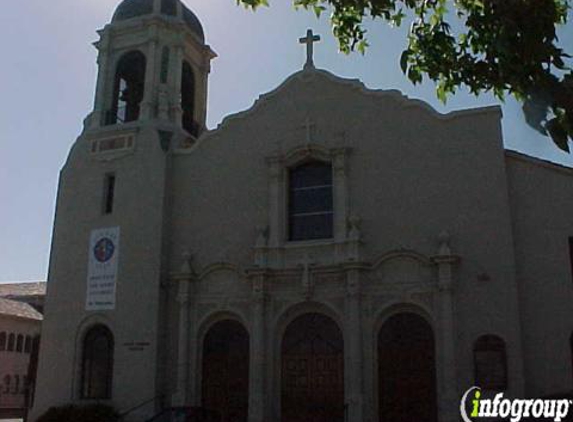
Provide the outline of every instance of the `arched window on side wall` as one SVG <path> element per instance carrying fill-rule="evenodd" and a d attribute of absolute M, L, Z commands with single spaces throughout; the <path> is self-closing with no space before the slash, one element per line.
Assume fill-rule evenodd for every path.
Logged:
<path fill-rule="evenodd" d="M 106 124 L 124 123 L 138 120 L 140 113 L 140 105 L 143 99 L 144 93 L 146 65 L 146 58 L 140 51 L 132 51 L 122 56 L 117 65 L 114 82 L 113 92 L 112 107 L 106 117 Z"/>
<path fill-rule="evenodd" d="M 11 377 L 10 375 L 6 375 L 4 378 L 4 394 L 8 394 L 10 393 L 11 383 Z"/>
<path fill-rule="evenodd" d="M 181 105 L 183 113 L 182 120 L 182 125 L 185 130 L 195 137 L 199 136 L 200 129 L 198 124 L 196 123 L 194 115 L 195 103 L 195 78 L 193 70 L 190 64 L 184 61 L 182 70 L 181 91 Z"/>
<path fill-rule="evenodd" d="M 22 334 L 20 334 L 17 336 L 16 347 L 16 351 L 18 352 L 22 352 L 23 350 L 23 346 L 24 338 Z"/>
<path fill-rule="evenodd" d="M 503 391 L 507 389 L 507 358 L 505 342 L 500 337 L 493 335 L 485 335 L 478 338 L 474 346 L 475 385 L 487 390 Z"/>
<path fill-rule="evenodd" d="M 82 347 L 81 386 L 81 397 L 87 399 L 106 399 L 111 398 L 111 392 L 113 369 L 114 342 L 112 333 L 105 325 L 96 325 L 90 329 L 85 335 Z"/>
<path fill-rule="evenodd" d="M 14 351 L 15 343 L 15 335 L 14 333 L 10 333 L 8 339 L 8 343 L 7 350 L 10 351 Z"/>
<path fill-rule="evenodd" d="M 331 163 L 319 161 L 310 161 L 289 169 L 288 227 L 288 240 L 295 241 L 321 239 L 328 239 L 333 237 L 333 186 L 332 167 Z"/>
<path fill-rule="evenodd" d="M 1 332 L 0 335 L 0 351 L 5 351 L 6 349 L 6 343 L 7 339 L 6 336 L 6 332 Z"/>

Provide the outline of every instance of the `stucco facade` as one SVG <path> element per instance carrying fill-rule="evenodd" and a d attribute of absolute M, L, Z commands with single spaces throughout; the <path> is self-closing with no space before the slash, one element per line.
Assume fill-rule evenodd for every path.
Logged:
<path fill-rule="evenodd" d="M 41 307 L 42 298 L 41 287 L 34 294 L 26 295 L 21 292 L 28 287 L 21 284 L 5 284 L 0 287 L 0 417 L 22 417 L 33 401 L 33 394 L 35 382 L 35 372 L 38 344 L 42 321 L 42 314 L 27 302 L 34 302 L 37 306 Z M 18 298 L 18 300 L 5 298 L 6 296 Z M 35 287 L 43 283 L 34 283 Z"/>
<path fill-rule="evenodd" d="M 128 413 L 127 420 L 144 420 L 164 405 L 204 405 L 206 336 L 218 321 L 238 321 L 248 333 L 248 422 L 284 421 L 282 341 L 290 323 L 305 314 L 322 314 L 337 324 L 343 341 L 343 408 L 348 422 L 381 421 L 380 331 L 394 315 L 415 314 L 428 323 L 433 334 L 435 387 L 438 421 L 458 421 L 460 396 L 475 383 L 475 342 L 482 335 L 495 335 L 505 343 L 507 395 L 540 396 L 572 390 L 570 335 L 573 329 L 573 288 L 568 240 L 573 234 L 573 170 L 503 150 L 500 108 L 490 107 L 440 114 L 424 103 L 392 90 L 368 90 L 358 80 L 346 80 L 312 66 L 292 75 L 275 90 L 260 97 L 250 110 L 226 118 L 218 128 L 194 136 L 182 127 L 181 62 L 189 62 L 195 75 L 193 121 L 204 129 L 209 61 L 216 55 L 180 18 L 162 15 L 161 2 L 155 0 L 151 14 L 109 24 L 100 32 L 98 85 L 94 112 L 86 119 L 84 132 L 75 142 L 60 177 L 34 418 L 53 405 L 92 402 L 81 397 L 82 346 L 87 330 L 95 324 L 106 325 L 113 335 L 113 381 L 107 402 Z M 299 164 L 315 160 L 332 166 L 332 237 L 324 240 L 288 241 L 288 172 Z M 121 228 L 114 309 L 86 311 L 86 283 L 90 232 L 107 227 Z M 115 66 L 125 53 L 135 49 L 146 56 L 144 91 L 137 121 L 106 124 L 104 116 L 113 101 Z M 113 212 L 102 212 L 105 177 L 114 174 Z"/>

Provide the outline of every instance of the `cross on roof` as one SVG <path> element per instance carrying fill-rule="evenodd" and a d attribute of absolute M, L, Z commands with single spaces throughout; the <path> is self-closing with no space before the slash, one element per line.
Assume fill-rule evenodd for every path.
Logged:
<path fill-rule="evenodd" d="M 312 136 L 315 125 L 311 118 L 307 117 L 302 125 L 298 127 L 301 128 L 305 130 L 306 139 L 306 143 L 308 147 L 312 142 Z"/>
<path fill-rule="evenodd" d="M 313 57 L 313 46 L 314 42 L 320 41 L 320 36 L 313 33 L 312 29 L 308 29 L 306 37 L 300 38 L 299 41 L 300 44 L 306 44 L 307 50 L 307 60 L 304 66 L 305 69 L 314 68 Z"/>

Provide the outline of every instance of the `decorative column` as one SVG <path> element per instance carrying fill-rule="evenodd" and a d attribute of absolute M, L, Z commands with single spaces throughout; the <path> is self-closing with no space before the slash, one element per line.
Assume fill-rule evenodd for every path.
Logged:
<path fill-rule="evenodd" d="M 182 126 L 183 122 L 182 123 L 183 111 L 181 105 L 181 89 L 182 69 L 184 58 L 184 44 L 181 39 L 177 44 L 173 46 L 174 58 L 170 65 L 173 66 L 170 70 L 169 74 L 171 80 L 170 85 L 173 90 L 173 99 L 171 102 L 172 106 L 172 117 L 177 125 Z"/>
<path fill-rule="evenodd" d="M 252 297 L 252 330 L 250 371 L 249 412 L 249 422 L 265 422 L 265 415 L 266 397 L 265 390 L 266 368 L 266 356 L 265 343 L 266 339 L 265 312 L 265 307 L 266 298 L 265 289 L 266 269 L 255 269 L 248 272 L 252 279 L 253 286 Z"/>
<path fill-rule="evenodd" d="M 156 60 L 156 55 L 158 40 L 158 28 L 156 24 L 152 24 L 149 28 L 148 32 L 150 39 L 147 50 L 144 95 L 141 105 L 141 112 L 142 120 L 150 120 L 154 118 L 154 111 L 153 109 L 155 92 L 156 68 L 157 65 Z"/>
<path fill-rule="evenodd" d="M 453 267 L 459 261 L 459 257 L 452 255 L 449 244 L 450 238 L 449 233 L 443 232 L 439 237 L 439 245 L 438 255 L 432 258 L 433 262 L 437 264 L 438 268 L 439 308 L 440 330 L 437 330 L 441 354 L 440 358 L 442 372 L 441 376 L 442 382 L 439 388 L 439 417 L 441 422 L 455 422 L 459 420 L 459 407 L 457 391 L 456 361 L 455 354 L 455 336 L 453 298 Z"/>
<path fill-rule="evenodd" d="M 203 75 L 201 82 L 202 90 L 196 89 L 195 100 L 196 107 L 195 112 L 195 117 L 196 121 L 202 125 L 202 131 L 206 126 L 207 111 L 208 91 L 208 76 L 210 72 L 211 67 L 210 60 L 217 57 L 215 53 L 211 52 L 205 59 L 204 62 L 200 68 L 200 74 Z"/>
<path fill-rule="evenodd" d="M 283 161 L 278 157 L 272 157 L 267 159 L 269 175 L 269 222 L 268 245 L 271 248 L 278 248 L 281 242 L 282 237 L 283 217 L 283 208 L 281 198 L 282 198 L 281 191 L 283 187 Z"/>
<path fill-rule="evenodd" d="M 358 262 L 361 258 L 361 231 L 360 233 L 361 218 L 355 215 L 351 215 L 348 219 L 349 233 L 348 233 L 346 257 L 348 261 Z"/>
<path fill-rule="evenodd" d="M 254 265 L 257 267 L 267 267 L 268 259 L 268 227 L 264 226 L 258 226 L 256 229 L 258 234 L 257 239 L 254 250 L 255 259 L 254 260 Z"/>
<path fill-rule="evenodd" d="M 347 375 L 347 379 L 345 383 L 346 397 L 346 403 L 348 415 L 348 422 L 363 422 L 363 366 L 361 310 L 360 267 L 360 265 L 354 264 L 345 264 L 346 274 L 347 293 L 346 300 L 346 327 L 348 346 L 347 348 L 348 356 L 347 362 L 349 366 L 345 372 Z"/>
<path fill-rule="evenodd" d="M 337 260 L 344 259 L 344 245 L 347 235 L 348 201 L 347 178 L 347 159 L 348 149 L 344 148 L 331 149 L 332 156 L 333 176 L 334 176 L 333 187 L 334 222 L 333 223 L 335 246 L 335 254 Z"/>
<path fill-rule="evenodd" d="M 173 276 L 177 286 L 177 295 L 176 297 L 179 310 L 178 343 L 177 366 L 177 376 L 176 389 L 173 398 L 173 405 L 178 406 L 183 406 L 188 404 L 189 400 L 189 390 L 190 362 L 194 362 L 190 357 L 190 337 L 193 338 L 194 346 L 196 339 L 195 333 L 191 331 L 190 305 L 193 293 L 192 291 L 195 277 L 190 265 L 191 255 L 186 253 L 184 256 L 184 263 L 181 271 Z"/>
<path fill-rule="evenodd" d="M 108 74 L 109 53 L 110 35 L 109 30 L 99 30 L 100 41 L 95 44 L 99 51 L 97 60 L 98 66 L 98 72 L 97 85 L 94 104 L 94 111 L 90 123 L 90 128 L 95 128 L 100 127 L 103 123 L 104 115 L 107 102 L 105 98 L 109 79 Z"/>

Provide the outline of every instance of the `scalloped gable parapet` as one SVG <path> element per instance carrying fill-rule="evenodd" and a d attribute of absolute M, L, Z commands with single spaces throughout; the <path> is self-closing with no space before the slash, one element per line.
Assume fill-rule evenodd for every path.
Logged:
<path fill-rule="evenodd" d="M 344 78 L 322 69 L 313 69 L 300 70 L 290 76 L 276 88 L 266 93 L 260 95 L 251 107 L 243 111 L 226 116 L 218 125 L 215 129 L 205 132 L 198 142 L 206 140 L 220 131 L 225 129 L 233 122 L 244 119 L 255 112 L 263 105 L 282 93 L 291 85 L 295 83 L 306 82 L 310 80 L 322 77 L 333 83 L 343 85 L 352 90 L 356 90 L 367 96 L 371 96 L 381 98 L 391 98 L 400 103 L 403 108 L 419 108 L 424 110 L 429 113 L 434 117 L 441 120 L 449 120 L 464 116 L 489 113 L 497 114 L 501 120 L 502 114 L 501 106 L 496 105 L 457 110 L 446 113 L 440 113 L 425 101 L 410 98 L 397 89 L 368 89 L 363 82 L 355 78 Z"/>

